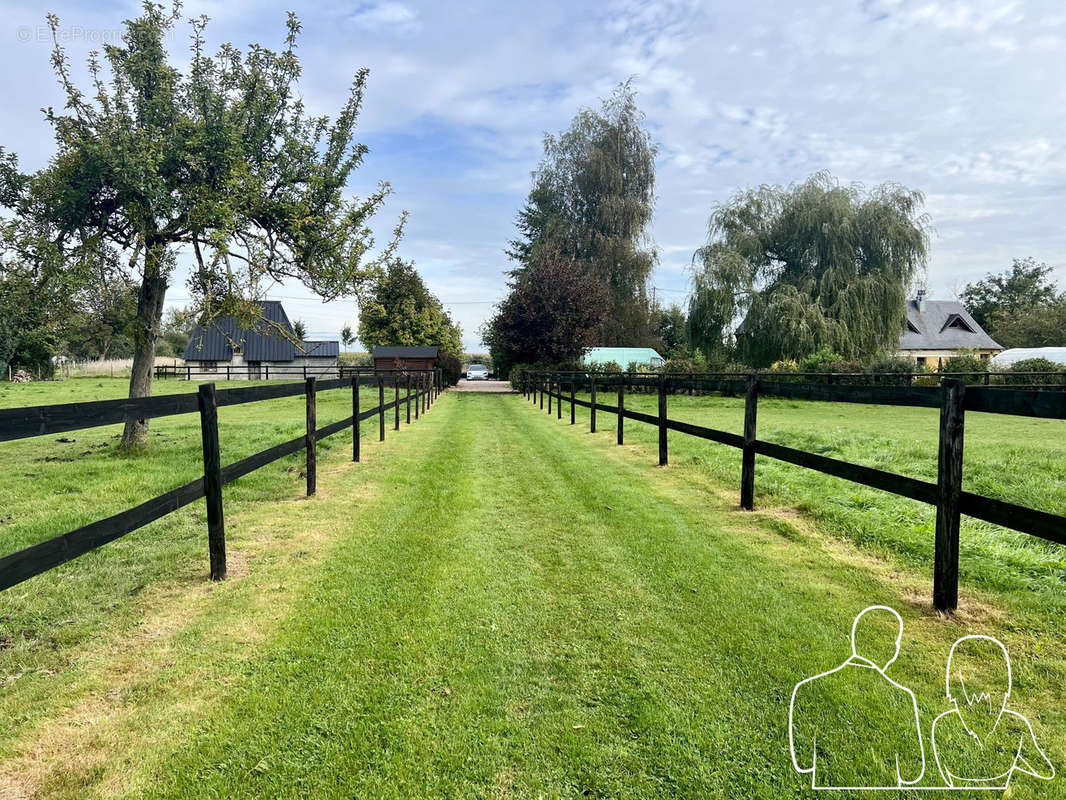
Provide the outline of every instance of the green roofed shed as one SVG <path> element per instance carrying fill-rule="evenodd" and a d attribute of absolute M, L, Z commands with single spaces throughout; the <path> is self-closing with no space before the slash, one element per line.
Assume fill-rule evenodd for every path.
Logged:
<path fill-rule="evenodd" d="M 582 358 L 582 365 L 590 367 L 611 362 L 617 363 L 622 369 L 627 369 L 631 363 L 640 366 L 660 367 L 666 360 L 652 348 L 630 347 L 596 347 L 587 351 Z"/>

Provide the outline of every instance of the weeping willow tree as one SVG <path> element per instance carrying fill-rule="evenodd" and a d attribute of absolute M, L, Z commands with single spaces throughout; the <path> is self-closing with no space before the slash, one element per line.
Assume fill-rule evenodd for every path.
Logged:
<path fill-rule="evenodd" d="M 924 268 L 928 241 L 928 218 L 923 212 L 923 194 L 892 183 L 868 191 L 857 185 L 843 186 L 827 173 L 817 173 L 802 184 L 787 187 L 765 186 L 743 192 L 715 209 L 710 219 L 708 243 L 694 254 L 694 291 L 690 306 L 691 335 L 710 357 L 735 335 L 738 356 L 747 363 L 763 366 L 782 359 L 799 359 L 826 346 L 851 360 L 863 359 L 896 346 L 905 321 L 905 303 L 911 284 Z"/>

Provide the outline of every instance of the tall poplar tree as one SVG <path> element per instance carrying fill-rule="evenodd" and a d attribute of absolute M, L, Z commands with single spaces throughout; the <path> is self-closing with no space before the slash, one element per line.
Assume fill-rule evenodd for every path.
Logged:
<path fill-rule="evenodd" d="M 545 137 L 543 159 L 533 177 L 533 185 L 526 203 L 518 216 L 519 238 L 512 242 L 508 254 L 519 263 L 518 272 L 544 259 L 572 261 L 575 272 L 591 274 L 603 284 L 609 300 L 597 337 L 601 345 L 638 345 L 653 340 L 646 285 L 657 258 L 648 233 L 654 206 L 654 164 L 656 152 L 630 82 L 625 82 L 606 99 L 598 111 L 582 108 L 562 135 Z"/>

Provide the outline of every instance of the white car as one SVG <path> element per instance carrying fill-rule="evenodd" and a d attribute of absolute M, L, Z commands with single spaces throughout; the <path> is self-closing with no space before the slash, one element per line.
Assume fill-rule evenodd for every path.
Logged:
<path fill-rule="evenodd" d="M 466 374 L 466 380 L 488 380 L 489 370 L 485 365 L 481 364 L 473 364 L 468 367 Z"/>

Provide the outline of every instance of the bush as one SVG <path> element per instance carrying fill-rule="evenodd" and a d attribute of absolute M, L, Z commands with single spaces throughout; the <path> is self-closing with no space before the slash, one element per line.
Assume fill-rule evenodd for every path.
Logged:
<path fill-rule="evenodd" d="M 990 363 L 988 359 L 983 359 L 975 352 L 967 353 L 947 359 L 944 363 L 941 371 L 948 373 L 980 373 L 982 374 L 958 376 L 966 384 L 983 384 L 985 379 L 983 374 L 989 371 Z"/>
<path fill-rule="evenodd" d="M 526 363 L 520 363 L 512 366 L 508 375 L 508 379 L 513 389 L 520 392 L 522 388 L 522 382 L 527 372 L 537 371 L 537 366 Z"/>
<path fill-rule="evenodd" d="M 462 365 L 458 357 L 454 355 L 445 353 L 438 356 L 437 365 L 441 370 L 442 379 L 445 386 L 453 386 L 457 384 L 462 374 Z"/>
<path fill-rule="evenodd" d="M 1059 384 L 1063 383 L 1063 373 L 1066 369 L 1066 365 L 1057 363 L 1044 358 L 1033 358 L 1019 361 L 1010 366 L 1006 374 L 1002 375 L 997 382 L 1012 385 L 1017 385 L 1039 383 L 1052 383 Z M 1043 372 L 1058 373 L 1054 376 L 1043 377 L 1020 374 L 1029 372 Z"/>
<path fill-rule="evenodd" d="M 867 363 L 864 368 L 864 372 L 882 376 L 875 381 L 880 385 L 910 385 L 910 374 L 920 374 L 926 372 L 926 367 L 916 363 L 911 359 L 888 354 L 880 354 Z"/>

